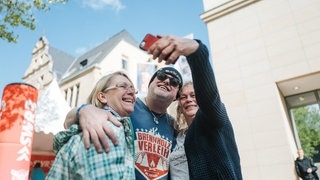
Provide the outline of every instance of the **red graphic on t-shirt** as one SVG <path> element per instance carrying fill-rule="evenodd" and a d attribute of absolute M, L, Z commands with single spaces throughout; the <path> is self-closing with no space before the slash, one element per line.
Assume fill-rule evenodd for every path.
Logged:
<path fill-rule="evenodd" d="M 148 132 L 136 132 L 137 141 L 135 139 L 135 148 L 136 152 L 135 157 L 135 165 L 139 172 L 148 179 L 158 179 L 166 175 L 167 175 L 169 167 L 169 156 L 172 144 L 173 143 L 162 137 L 153 129 Z"/>

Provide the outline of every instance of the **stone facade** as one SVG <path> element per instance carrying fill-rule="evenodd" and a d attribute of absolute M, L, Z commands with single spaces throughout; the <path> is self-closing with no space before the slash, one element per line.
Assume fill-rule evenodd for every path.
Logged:
<path fill-rule="evenodd" d="M 294 167 L 294 161 L 298 144 L 284 98 L 289 95 L 320 89 L 320 1 L 314 0 L 303 1 L 291 0 L 221 0 L 217 1 L 203 0 L 205 12 L 200 16 L 207 25 L 211 52 L 213 59 L 213 64 L 220 92 L 233 124 L 242 162 L 243 177 L 247 180 L 290 180 L 297 179 Z M 303 88 L 296 91 L 292 89 L 295 84 Z"/>

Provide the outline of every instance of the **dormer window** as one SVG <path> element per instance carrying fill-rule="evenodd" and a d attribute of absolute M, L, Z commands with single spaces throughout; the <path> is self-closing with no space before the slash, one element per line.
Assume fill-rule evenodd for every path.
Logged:
<path fill-rule="evenodd" d="M 86 59 L 82 61 L 81 60 L 80 64 L 82 67 L 86 66 L 88 62 L 88 60 Z"/>
<path fill-rule="evenodd" d="M 128 65 L 127 60 L 123 59 L 122 60 L 122 69 L 127 70 L 128 69 Z"/>

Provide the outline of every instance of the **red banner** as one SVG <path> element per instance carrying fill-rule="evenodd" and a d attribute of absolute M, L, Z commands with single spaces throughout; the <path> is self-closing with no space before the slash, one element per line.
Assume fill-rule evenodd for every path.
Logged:
<path fill-rule="evenodd" d="M 0 127 L 0 169 L 1 179 L 27 179 L 30 165 L 31 151 L 32 144 L 33 140 L 35 117 L 35 112 L 37 103 L 38 95 L 38 90 L 34 87 L 28 84 L 22 83 L 13 83 L 8 85 L 4 88 L 1 105 L 1 109 L 0 116 L 1 114 Z"/>

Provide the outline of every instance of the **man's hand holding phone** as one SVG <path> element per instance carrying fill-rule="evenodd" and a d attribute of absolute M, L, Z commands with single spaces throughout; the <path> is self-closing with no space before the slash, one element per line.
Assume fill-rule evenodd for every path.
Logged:
<path fill-rule="evenodd" d="M 147 51 L 149 51 L 147 52 L 153 55 L 153 59 L 157 59 L 158 57 L 158 60 L 159 64 L 162 60 L 166 61 L 167 59 L 170 55 L 171 54 L 166 55 L 165 58 L 162 58 L 161 55 L 162 51 L 158 51 L 155 55 L 154 50 L 150 52 L 149 50 L 152 45 L 161 38 L 163 37 L 161 36 L 156 36 L 149 33 L 147 34 L 146 34 L 144 38 L 141 42 L 139 46 L 142 50 Z M 168 63 L 166 62 L 166 64 L 170 64 Z M 157 47 L 156 49 L 158 49 Z"/>
<path fill-rule="evenodd" d="M 139 46 L 142 50 L 147 51 L 148 51 L 152 44 L 156 42 L 158 39 L 159 41 L 159 37 L 157 37 L 151 34 L 146 34 L 146 35 L 142 41 L 141 42 Z"/>
<path fill-rule="evenodd" d="M 150 34 L 146 34 L 146 35 L 139 45 L 140 48 L 146 51 L 148 51 L 148 53 L 152 55 L 153 59 L 157 59 L 159 63 L 164 60 L 166 65 L 173 64 L 178 60 L 181 55 L 186 56 L 190 55 L 191 54 L 197 50 L 199 46 L 199 44 L 196 40 L 192 39 L 177 37 L 171 35 L 165 36 L 158 36 L 160 35 L 155 36 Z"/>

